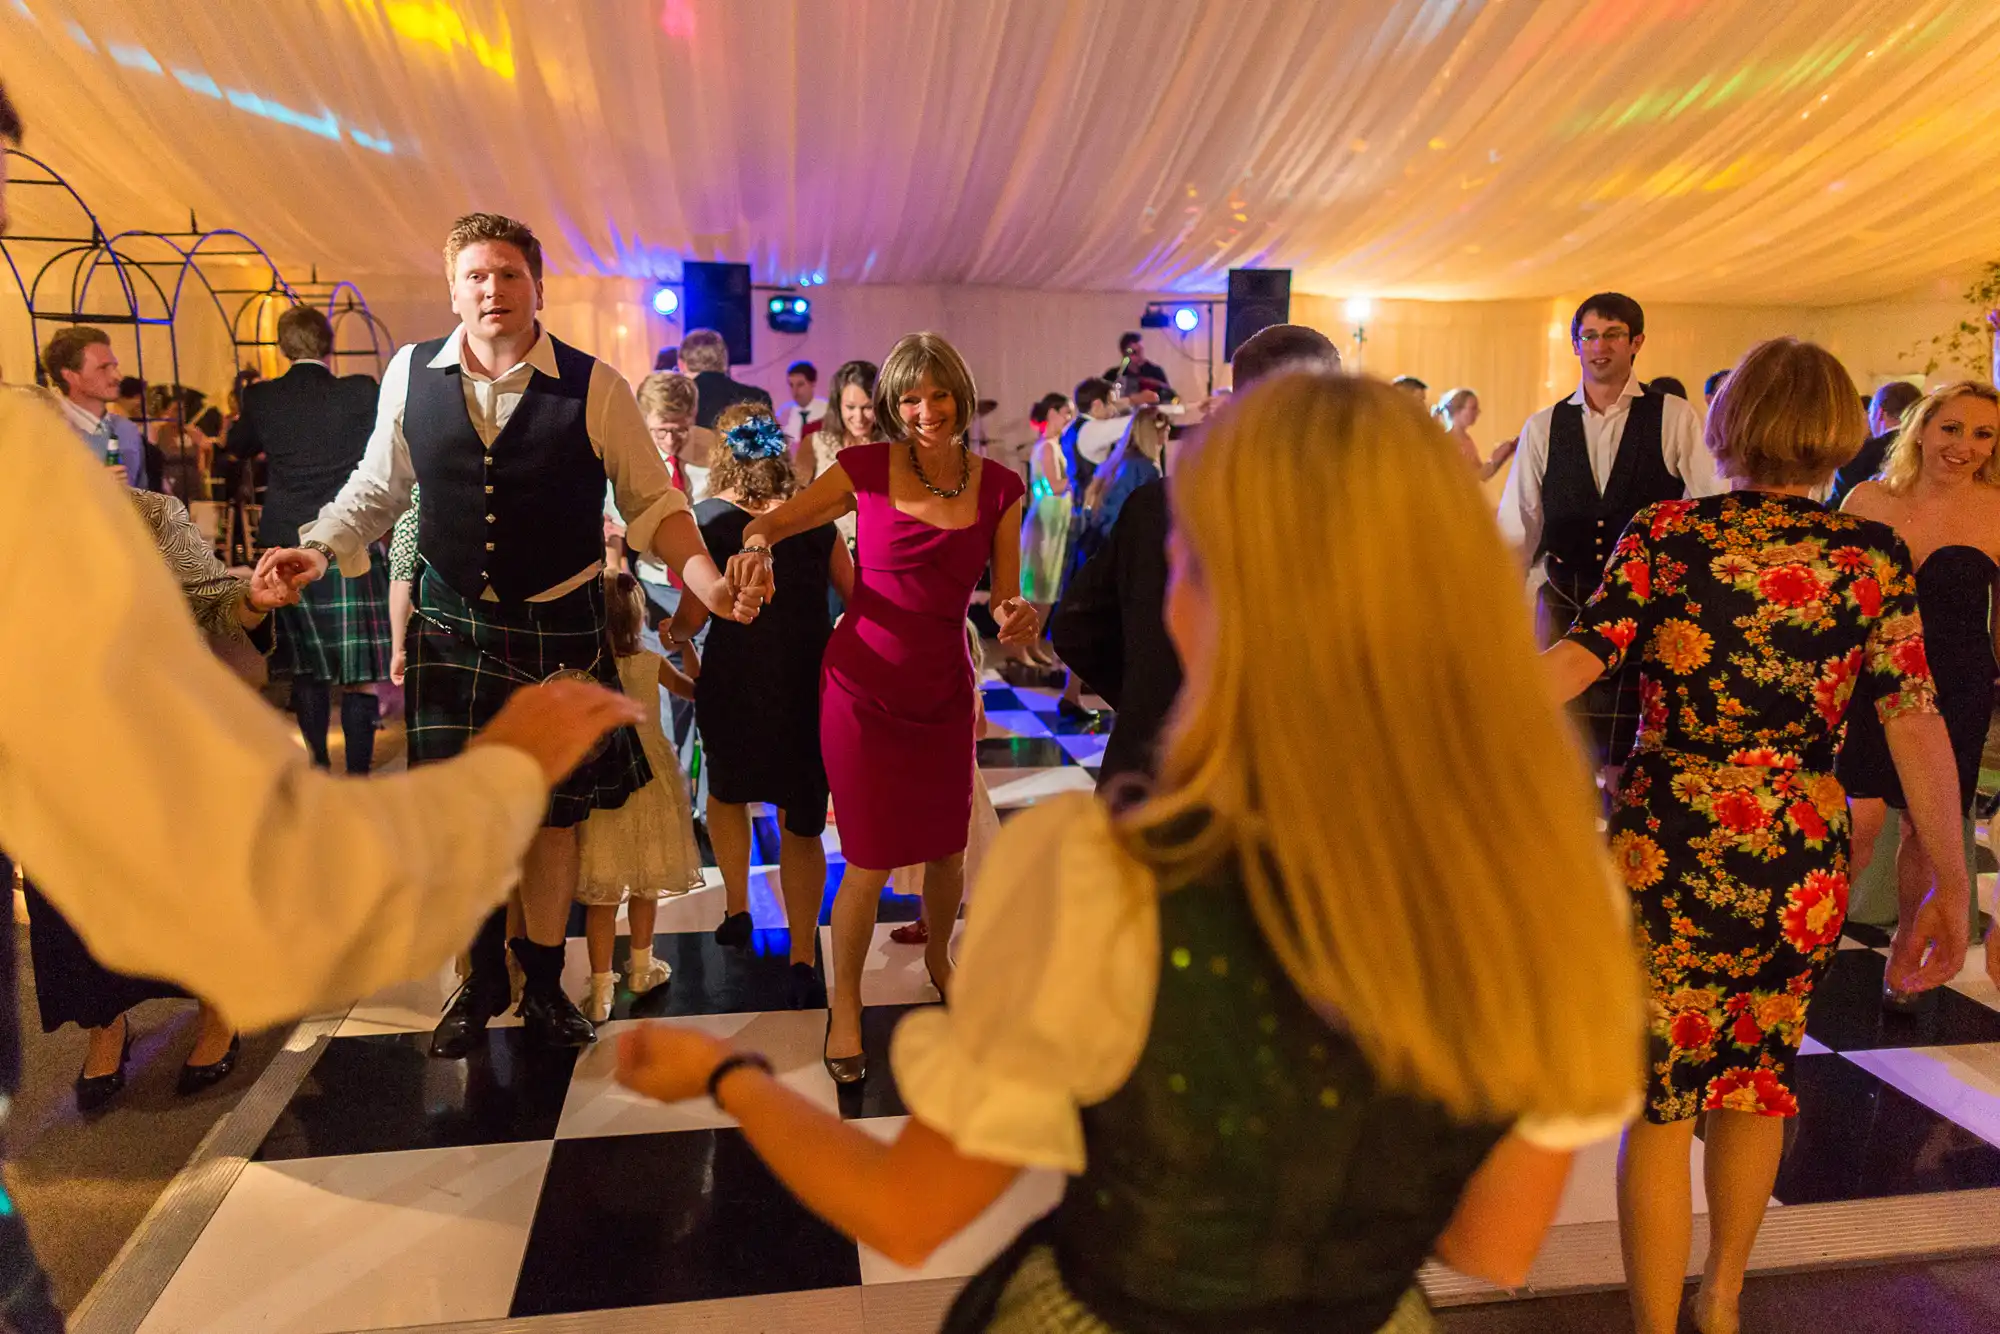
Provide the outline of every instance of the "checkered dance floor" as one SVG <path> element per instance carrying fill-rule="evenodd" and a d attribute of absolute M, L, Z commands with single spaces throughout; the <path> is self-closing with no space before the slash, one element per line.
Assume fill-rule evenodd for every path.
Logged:
<path fill-rule="evenodd" d="M 787 1009 L 787 930 L 780 901 L 760 870 L 752 896 L 758 932 L 747 958 L 717 947 L 710 934 L 723 915 L 720 884 L 662 905 L 655 953 L 674 968 L 671 986 L 636 1003 L 626 994 L 593 1049 L 554 1054 L 529 1050 L 514 1018 L 491 1029 L 485 1048 L 463 1063 L 427 1060 L 427 1035 L 454 981 L 450 972 L 384 993 L 300 1031 L 306 1073 L 240 1155 L 196 1164 L 187 1175 L 190 1198 L 209 1182 L 210 1200 L 169 1227 L 156 1216 L 125 1263 L 149 1262 L 158 1274 L 137 1307 L 147 1334 L 286 1334 L 411 1328 L 909 1331 L 932 1328 L 959 1283 L 1059 1195 L 1059 1177 L 1032 1173 L 922 1270 L 908 1270 L 843 1238 L 800 1206 L 757 1160 L 729 1119 L 704 1101 L 660 1106 L 622 1091 L 612 1079 L 617 1034 L 636 1019 L 669 1015 L 767 1052 L 792 1086 L 877 1135 L 893 1135 L 905 1114 L 886 1060 L 891 1029 L 911 1007 L 934 1002 L 918 949 L 889 941 L 892 924 L 916 917 L 916 900 L 887 894 L 862 987 L 871 1075 L 863 1086 L 836 1089 L 819 1063 L 826 1013 Z M 1799 1080 L 1803 1112 L 1768 1230 L 1782 1239 L 1786 1214 L 1814 1220 L 1813 1236 L 1848 1228 L 1884 1254 L 1870 1210 L 1892 1204 L 1936 1208 L 2000 1195 L 2000 998 L 1974 966 L 1921 1018 L 1887 1016 L 1878 1007 L 1885 937 L 1855 926 L 1813 1004 Z M 978 747 L 983 774 L 1001 814 L 1091 783 L 1104 738 L 1058 717 L 1053 694 L 994 684 L 985 693 L 994 736 Z M 1617 1282 L 1611 1144 L 1582 1154 L 1537 1284 Z M 1438 1272 L 1430 1286 L 1446 1303 L 1494 1296 Z M 580 996 L 586 972 L 579 915 L 569 955 L 569 990 Z M 775 860 L 776 832 L 767 815 L 759 821 L 759 860 Z M 839 875 L 837 828 L 829 828 L 829 891 Z M 257 1116 L 254 1093 L 233 1116 Z"/>

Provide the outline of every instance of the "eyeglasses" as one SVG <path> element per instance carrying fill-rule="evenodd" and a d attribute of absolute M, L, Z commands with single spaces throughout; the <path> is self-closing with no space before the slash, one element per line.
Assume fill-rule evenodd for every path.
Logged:
<path fill-rule="evenodd" d="M 1580 334 L 1576 341 L 1580 347 L 1594 347 L 1601 343 L 1606 346 L 1614 346 L 1627 341 L 1631 338 L 1630 331 L 1620 328 L 1615 328 L 1602 331 L 1590 331 Z"/>

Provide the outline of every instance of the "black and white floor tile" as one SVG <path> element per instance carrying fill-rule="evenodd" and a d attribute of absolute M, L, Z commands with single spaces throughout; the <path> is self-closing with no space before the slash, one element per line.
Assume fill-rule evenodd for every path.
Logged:
<path fill-rule="evenodd" d="M 736 1299 L 703 1308 L 702 1329 L 800 1329 L 796 1294 L 852 1295 L 839 1329 L 875 1327 L 867 1297 L 968 1276 L 1058 1197 L 1060 1177 L 1034 1172 L 920 1270 L 909 1270 L 845 1239 L 796 1202 L 752 1153 L 729 1118 L 702 1099 L 669 1106 L 631 1095 L 614 1081 L 616 1036 L 637 1019 L 670 1015 L 766 1052 L 788 1084 L 875 1135 L 894 1136 L 905 1115 L 886 1056 L 893 1025 L 914 1007 L 935 1002 L 918 948 L 892 942 L 893 924 L 916 916 L 916 900 L 887 893 L 862 984 L 869 1080 L 839 1089 L 820 1065 L 825 1011 L 789 1009 L 789 929 L 767 865 L 752 890 L 757 933 L 746 955 L 717 947 L 710 933 L 723 914 L 720 881 L 661 906 L 654 951 L 674 969 L 663 994 L 625 996 L 593 1048 L 556 1054 L 533 1050 L 511 1018 L 489 1032 L 484 1048 L 462 1063 L 427 1059 L 427 1034 L 455 981 L 449 969 L 353 1006 L 139 1328 L 150 1334 L 324 1334 Z M 1884 1016 L 1878 1004 L 1886 938 L 1857 925 L 1811 1007 L 1808 1043 L 1799 1061 L 1800 1133 L 1774 1191 L 1776 1207 L 2000 1186 L 2000 998 L 1974 961 L 1928 1016 Z M 1064 791 L 1090 789 L 1104 738 L 1058 716 L 1053 694 L 990 684 L 985 695 L 993 735 L 978 746 L 984 779 L 1002 815 Z M 1580 1154 L 1557 1226 L 1602 1225 L 1615 1218 L 1615 1143 Z M 567 982 L 580 995 L 586 974 L 579 918 L 571 944 Z M 776 828 L 759 821 L 759 861 L 775 860 Z M 829 893 L 840 872 L 837 826 L 828 829 Z M 1699 1145 L 1690 1171 L 1698 1210 L 1703 1207 Z"/>

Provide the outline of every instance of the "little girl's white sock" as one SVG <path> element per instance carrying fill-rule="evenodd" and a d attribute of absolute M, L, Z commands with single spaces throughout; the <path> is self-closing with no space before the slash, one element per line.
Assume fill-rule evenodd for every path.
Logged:
<path fill-rule="evenodd" d="M 641 974 L 649 968 L 652 961 L 652 950 L 650 944 L 643 947 L 633 945 L 630 950 L 628 974 Z"/>

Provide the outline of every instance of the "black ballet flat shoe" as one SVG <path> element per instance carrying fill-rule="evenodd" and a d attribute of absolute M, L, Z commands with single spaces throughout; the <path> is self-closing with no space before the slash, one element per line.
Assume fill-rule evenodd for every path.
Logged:
<path fill-rule="evenodd" d="M 433 1033 L 429 1053 L 432 1058 L 453 1060 L 465 1058 L 482 1038 L 491 1020 L 505 1012 L 511 999 L 505 987 L 491 991 L 476 987 L 469 980 L 460 986 Z"/>
<path fill-rule="evenodd" d="M 1939 1003 L 1939 988 L 1933 988 L 1915 993 L 1899 991 L 1885 984 L 1882 995 L 1881 1005 L 1885 1012 L 1906 1016 L 1918 1016 L 1928 1014 L 1936 1010 Z"/>
<path fill-rule="evenodd" d="M 727 915 L 713 935 L 718 944 L 730 948 L 741 950 L 749 945 L 753 930 L 753 918 L 749 911 Z"/>
<path fill-rule="evenodd" d="M 865 1051 L 852 1056 L 836 1058 L 826 1054 L 823 1044 L 823 1063 L 830 1077 L 839 1085 L 852 1085 L 862 1082 L 867 1076 L 867 1060 Z M 829 1009 L 827 1024 L 827 1037 L 830 1041 L 831 1013 Z"/>
<path fill-rule="evenodd" d="M 80 1073 L 74 1084 L 76 1102 L 79 1113 L 90 1114 L 102 1110 L 126 1087 L 126 1068 L 132 1045 L 132 1037 L 129 1020 L 127 1020 L 118 1066 L 114 1072 L 98 1076 L 86 1076 Z"/>
<path fill-rule="evenodd" d="M 214 1063 L 204 1065 L 184 1064 L 177 1079 L 177 1096 L 187 1097 L 213 1087 L 229 1077 L 237 1066 L 240 1053 L 240 1035 L 233 1035 L 225 1054 Z"/>
<path fill-rule="evenodd" d="M 801 962 L 792 962 L 789 969 L 790 1000 L 792 1010 L 803 1010 L 816 1008 L 825 1003 L 825 996 L 814 965 Z"/>
<path fill-rule="evenodd" d="M 545 1048 L 559 1049 L 578 1048 L 596 1042 L 596 1028 L 565 994 L 558 990 L 550 992 L 531 987 L 523 996 L 519 1010 L 530 1041 Z"/>
<path fill-rule="evenodd" d="M 938 992 L 941 1001 L 947 1009 L 949 1005 L 949 996 L 944 986 L 939 982 L 935 973 L 926 961 L 926 971 L 931 986 Z"/>

